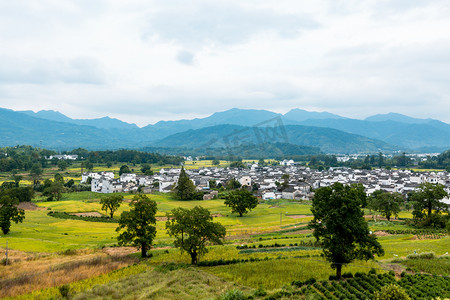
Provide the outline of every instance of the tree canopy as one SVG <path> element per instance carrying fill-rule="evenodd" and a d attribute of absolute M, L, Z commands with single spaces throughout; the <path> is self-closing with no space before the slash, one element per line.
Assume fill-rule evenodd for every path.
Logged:
<path fill-rule="evenodd" d="M 225 236 L 226 230 L 224 226 L 217 222 L 212 222 L 213 218 L 208 209 L 196 205 L 194 208 L 190 209 L 181 208 L 176 208 L 167 214 L 168 220 L 166 223 L 166 228 L 169 235 L 175 238 L 175 246 L 188 253 L 191 257 L 191 264 L 198 264 L 198 256 L 207 252 L 206 246 L 208 242 L 215 244 L 223 244 L 222 240 Z"/>
<path fill-rule="evenodd" d="M 336 269 L 336 276 L 341 279 L 341 274 L 342 266 L 351 262 L 355 259 L 362 259 L 367 260 L 373 258 L 374 254 L 383 255 L 384 251 L 374 234 L 369 231 L 368 225 L 364 218 L 364 214 L 363 209 L 366 205 L 366 194 L 362 185 L 344 185 L 340 183 L 334 183 L 332 186 L 319 188 L 315 192 L 311 210 L 315 218 L 310 222 L 310 226 L 314 229 L 314 235 L 317 240 L 321 241 L 324 254 L 327 260 L 331 262 L 331 267 Z"/>
<path fill-rule="evenodd" d="M 119 176 L 123 174 L 131 173 L 131 171 L 127 165 L 122 165 L 119 170 Z"/>
<path fill-rule="evenodd" d="M 230 192 L 226 197 L 224 204 L 232 208 L 232 213 L 238 213 L 241 218 L 243 215 L 256 207 L 258 203 L 258 199 L 254 196 L 248 190 L 243 189 L 239 190 L 235 190 Z"/>
<path fill-rule="evenodd" d="M 379 212 L 384 216 L 385 216 L 389 222 L 392 215 L 397 216 L 401 209 L 401 205 L 404 200 L 401 194 L 397 193 L 392 193 L 385 191 L 378 190 L 373 193 L 369 198 L 369 207 Z"/>
<path fill-rule="evenodd" d="M 23 209 L 18 208 L 19 200 L 16 198 L 11 197 L 7 195 L 2 195 L 4 196 L 0 196 L 0 227 L 4 235 L 10 233 L 11 221 L 15 222 L 16 224 L 23 221 L 25 217 L 25 213 Z"/>
<path fill-rule="evenodd" d="M 151 200 L 145 195 L 140 194 L 134 196 L 134 197 L 130 204 L 130 211 L 123 212 L 119 220 L 119 225 L 116 229 L 117 233 L 123 229 L 124 231 L 118 235 L 118 241 L 119 245 L 124 245 L 131 244 L 141 250 L 141 257 L 147 257 L 147 252 L 150 248 L 156 235 L 156 226 L 152 226 L 156 224 L 156 219 L 157 205 L 155 201 Z"/>
<path fill-rule="evenodd" d="M 177 184 L 174 190 L 177 197 L 181 200 L 191 200 L 196 198 L 196 189 L 194 183 L 190 180 L 183 167 L 182 166 Z"/>
<path fill-rule="evenodd" d="M 444 190 L 444 186 L 441 184 L 434 184 L 426 182 L 422 184 L 414 191 L 409 194 L 409 201 L 412 201 L 414 209 L 413 213 L 413 217 L 416 222 L 426 219 L 430 222 L 430 225 L 433 225 L 432 218 L 433 210 L 435 215 L 439 215 L 441 211 L 446 209 L 446 205 L 439 201 L 448 196 L 447 192 Z"/>
<path fill-rule="evenodd" d="M 112 194 L 105 197 L 100 200 L 100 204 L 102 205 L 102 210 L 105 210 L 106 214 L 108 214 L 108 209 L 110 212 L 110 218 L 113 218 L 114 212 L 120 207 L 123 197 L 122 195 L 116 194 Z"/>

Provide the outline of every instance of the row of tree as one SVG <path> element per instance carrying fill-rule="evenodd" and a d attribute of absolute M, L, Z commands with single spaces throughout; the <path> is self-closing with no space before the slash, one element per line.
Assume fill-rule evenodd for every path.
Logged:
<path fill-rule="evenodd" d="M 213 218 L 208 209 L 196 205 L 193 209 L 176 208 L 165 214 L 167 216 L 166 229 L 170 237 L 175 238 L 174 245 L 190 255 L 192 264 L 197 264 L 199 256 L 207 252 L 207 244 L 223 244 L 223 239 L 226 234 L 226 230 L 224 226 L 217 222 L 212 222 Z M 119 245 L 132 245 L 140 248 L 142 257 L 147 257 L 156 234 L 156 219 L 157 205 L 155 201 L 151 200 L 145 195 L 139 194 L 134 197 L 130 204 L 130 211 L 123 212 L 119 220 L 119 225 L 115 231 L 121 232 L 118 237 L 118 241 Z"/>

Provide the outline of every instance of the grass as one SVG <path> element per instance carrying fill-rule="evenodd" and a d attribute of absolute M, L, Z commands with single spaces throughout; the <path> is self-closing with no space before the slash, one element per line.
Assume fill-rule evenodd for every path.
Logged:
<path fill-rule="evenodd" d="M 446 276 L 450 276 L 450 257 L 440 257 L 442 258 L 426 259 L 409 259 L 401 261 L 400 263 L 413 270 L 417 272 L 423 272 L 431 274 L 441 275 Z"/>
<path fill-rule="evenodd" d="M 214 220 L 223 224 L 227 229 L 227 237 L 224 246 L 209 246 L 209 252 L 200 258 L 200 261 L 229 260 L 233 259 L 240 260 L 255 258 L 268 260 L 253 262 L 245 262 L 223 266 L 192 268 L 186 268 L 165 272 L 158 271 L 161 264 L 169 263 L 178 264 L 189 264 L 191 258 L 177 249 L 151 249 L 153 257 L 142 265 L 112 272 L 110 271 L 121 266 L 99 268 L 100 273 L 95 273 L 95 262 L 90 263 L 89 253 L 71 256 L 59 256 L 58 252 L 62 252 L 73 249 L 98 249 L 116 244 L 116 230 L 117 224 L 57 219 L 47 215 L 49 209 L 68 213 L 102 211 L 99 201 L 105 195 L 88 192 L 64 194 L 62 201 L 36 201 L 41 210 L 26 211 L 26 217 L 23 223 L 11 225 L 11 233 L 7 235 L 9 247 L 23 256 L 10 270 L 16 267 L 18 274 L 0 268 L 0 278 L 14 280 L 18 278 L 25 280 L 26 276 L 21 277 L 19 270 L 32 272 L 24 264 L 28 256 L 38 256 L 34 267 L 36 272 L 46 272 L 46 257 L 58 257 L 55 261 L 60 260 L 61 269 L 49 272 L 47 278 L 65 277 L 64 268 L 70 269 L 79 261 L 86 261 L 85 265 L 92 265 L 93 269 L 80 266 L 67 281 L 55 281 L 51 284 L 33 285 L 20 290 L 27 293 L 34 289 L 45 288 L 41 291 L 37 291 L 22 297 L 48 298 L 58 296 L 57 285 L 69 284 L 75 298 L 86 299 L 151 297 L 156 298 L 208 298 L 215 297 L 236 286 L 256 288 L 260 285 L 269 290 L 276 289 L 295 280 L 305 280 L 311 277 L 322 280 L 335 273 L 328 262 L 319 257 L 321 250 L 297 248 L 283 249 L 271 248 L 267 251 L 243 251 L 236 249 L 237 245 L 245 244 L 252 246 L 282 244 L 289 248 L 291 244 L 313 241 L 312 233 L 304 227 L 312 219 L 310 205 L 288 200 L 277 200 L 264 202 L 243 217 L 239 217 L 223 204 L 223 200 L 193 201 L 178 201 L 169 194 L 151 194 L 150 198 L 157 202 L 158 208 L 157 217 L 164 217 L 167 212 L 176 207 L 190 208 L 199 205 L 209 209 L 214 216 Z M 386 254 L 380 258 L 382 262 L 417 252 L 434 252 L 438 255 L 442 255 L 450 249 L 450 236 L 437 239 L 420 240 L 411 234 L 378 236 Z M 173 239 L 167 235 L 164 218 L 159 218 L 156 225 L 157 233 L 154 243 L 155 247 L 173 246 Z M 378 221 L 369 223 L 372 231 L 409 228 L 401 221 Z M 380 268 L 379 263 L 358 261 L 345 267 L 343 272 L 367 272 L 370 267 Z M 124 211 L 129 209 L 128 202 L 125 201 L 116 214 L 117 218 Z M 430 271 L 443 273 L 437 262 Z M 1 234 L 0 247 L 5 247 L 6 240 Z M 133 285 L 142 288 L 141 292 L 131 289 Z M 426 271 L 425 267 L 419 266 L 410 267 Z M 123 194 L 127 201 L 134 195 Z M 208 280 L 214 289 L 206 288 Z M 206 289 L 205 294 L 200 294 L 201 289 Z M 86 277 L 75 277 L 79 273 Z M 92 289 L 96 283 L 102 285 Z M 132 256 L 138 258 L 139 254 Z"/>
<path fill-rule="evenodd" d="M 172 271 L 156 270 L 147 271 L 143 273 L 131 276 L 123 280 L 95 287 L 91 290 L 76 295 L 73 299 L 136 299 L 140 298 L 153 299 L 212 299 L 217 297 L 229 289 L 236 287 L 236 284 L 232 283 L 194 267 L 186 267 L 188 268 L 177 269 Z M 245 290 L 247 288 L 240 287 Z"/>
<path fill-rule="evenodd" d="M 335 275 L 335 271 L 330 268 L 330 263 L 322 259 L 316 257 L 314 258 L 293 258 L 244 263 L 223 266 L 209 267 L 204 267 L 206 271 L 225 279 L 242 285 L 256 288 L 262 286 L 267 289 L 272 289 L 279 288 L 290 283 L 294 280 L 305 280 L 313 277 L 319 280 L 327 279 L 331 275 Z M 370 262 L 359 261 L 343 268 L 343 272 L 366 272 L 373 267 L 380 267 L 374 262 Z"/>

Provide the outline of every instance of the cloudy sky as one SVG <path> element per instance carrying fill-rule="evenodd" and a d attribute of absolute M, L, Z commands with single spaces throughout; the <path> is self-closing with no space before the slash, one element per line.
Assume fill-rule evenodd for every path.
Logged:
<path fill-rule="evenodd" d="M 446 0 L 344 0 L 327 0 L 293 1 L 275 0 L 245 1 L 117 0 L 16 0 L 0 2 L 0 107 L 21 110 L 54 109 L 74 118 L 115 117 L 141 126 L 161 120 L 202 117 L 235 107 L 265 109 L 283 113 L 295 108 L 317 111 L 327 111 L 349 117 L 363 118 L 376 113 L 397 112 L 424 118 L 432 117 L 450 123 L 450 3 Z"/>

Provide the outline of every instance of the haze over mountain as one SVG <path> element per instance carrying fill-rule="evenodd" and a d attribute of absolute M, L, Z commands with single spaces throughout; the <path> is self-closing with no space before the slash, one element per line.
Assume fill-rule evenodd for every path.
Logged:
<path fill-rule="evenodd" d="M 288 143 L 296 145 L 319 147 L 323 152 L 336 153 L 347 153 L 403 150 L 407 151 L 425 149 L 429 151 L 439 151 L 450 148 L 450 125 L 434 119 L 418 119 L 395 113 L 371 116 L 364 120 L 352 119 L 325 112 L 310 112 L 296 108 L 283 115 L 265 110 L 241 109 L 234 108 L 223 112 L 217 112 L 208 117 L 189 120 L 163 121 L 140 128 L 135 125 L 106 117 L 95 119 L 72 119 L 56 111 L 40 111 L 36 113 L 29 111 L 16 112 L 8 109 L 0 109 L 1 121 L 0 137 L 2 146 L 22 144 L 40 145 L 56 149 L 72 149 L 78 147 L 93 149 L 107 149 L 151 147 L 197 148 L 212 140 L 216 140 L 220 143 L 212 147 L 224 147 L 224 138 L 237 130 L 251 133 L 254 137 L 243 141 L 248 144 L 261 144 L 257 139 L 255 128 L 283 128 L 286 137 L 281 141 L 265 140 L 266 143 L 273 142 Z"/>
<path fill-rule="evenodd" d="M 117 119 L 108 117 L 108 116 L 100 118 L 94 119 L 72 119 L 59 112 L 52 110 L 43 110 L 36 112 L 29 110 L 24 111 L 18 111 L 28 115 L 39 118 L 44 119 L 75 124 L 80 125 L 84 125 L 93 126 L 99 128 L 110 129 L 114 128 L 129 129 L 135 129 L 139 127 L 135 124 L 127 123 Z"/>

